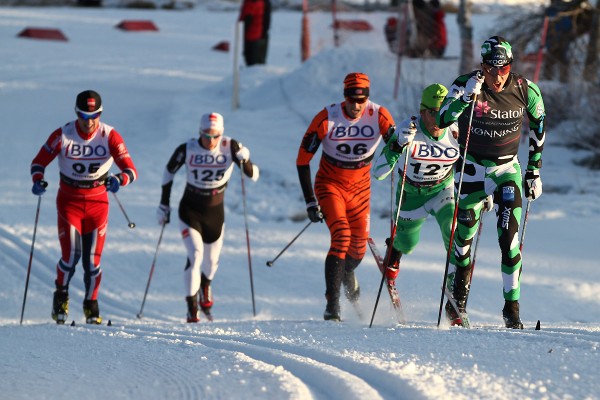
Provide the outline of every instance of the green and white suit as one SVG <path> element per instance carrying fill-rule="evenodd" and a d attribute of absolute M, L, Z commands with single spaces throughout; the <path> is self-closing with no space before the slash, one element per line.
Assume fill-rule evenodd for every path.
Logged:
<path fill-rule="evenodd" d="M 396 194 L 396 204 L 399 202 L 404 164 L 408 154 L 408 161 L 402 203 L 393 246 L 403 254 L 410 254 L 418 244 L 422 226 L 426 219 L 430 215 L 434 216 L 440 228 L 446 249 L 449 241 L 455 205 L 454 200 L 454 179 L 453 166 L 459 157 L 459 145 L 454 136 L 458 134 L 458 127 L 454 125 L 449 126 L 438 138 L 434 138 L 426 129 L 420 117 L 416 120 L 417 132 L 412 142 L 400 148 L 397 142 L 397 134 L 410 125 L 412 119 L 407 119 L 399 124 L 394 135 L 384 147 L 373 168 L 374 177 L 378 180 L 383 180 L 394 170 L 394 166 L 398 164 L 399 177 Z"/>
<path fill-rule="evenodd" d="M 545 109 L 538 85 L 511 71 L 501 92 L 495 92 L 484 83 L 475 102 L 459 202 L 454 248 L 457 268 L 466 268 L 471 266 L 471 246 L 479 224 L 481 213 L 481 201 L 493 194 L 497 220 L 498 239 L 502 255 L 501 260 L 504 299 L 510 301 L 518 300 L 520 296 L 521 253 L 519 247 L 518 233 L 522 211 L 522 201 L 523 195 L 521 166 L 517 157 L 523 117 L 527 116 L 529 123 L 529 152 L 527 170 L 538 170 L 541 166 L 541 156 L 545 139 Z M 462 100 L 466 83 L 477 71 L 458 77 L 451 86 L 438 114 L 438 126 L 443 127 L 459 122 L 459 141 L 463 155 L 473 103 Z M 457 186 L 460 179 L 461 161 L 456 164 L 457 173 L 455 179 Z"/>

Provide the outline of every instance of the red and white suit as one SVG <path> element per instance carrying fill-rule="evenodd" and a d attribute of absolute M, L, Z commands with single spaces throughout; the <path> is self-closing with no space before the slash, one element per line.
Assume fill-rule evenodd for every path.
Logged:
<path fill-rule="evenodd" d="M 112 127 L 101 122 L 97 130 L 89 134 L 82 132 L 76 121 L 72 121 L 52 133 L 33 160 L 31 166 L 31 175 L 34 182 L 44 178 L 45 167 L 58 157 L 60 176 L 60 183 L 57 196 L 58 232 L 62 255 L 57 265 L 57 277 L 55 282 L 57 290 L 68 290 L 69 283 L 75 271 L 75 266 L 81 257 L 84 270 L 85 300 L 96 300 L 102 276 L 100 261 L 105 240 L 108 221 L 109 202 L 105 183 L 114 160 L 122 172 L 116 175 L 123 187 L 137 179 L 137 171 L 120 134 Z"/>

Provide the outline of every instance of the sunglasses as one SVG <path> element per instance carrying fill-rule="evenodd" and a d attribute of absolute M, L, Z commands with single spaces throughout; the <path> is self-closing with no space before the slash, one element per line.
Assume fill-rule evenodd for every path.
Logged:
<path fill-rule="evenodd" d="M 217 139 L 221 137 L 222 135 L 223 134 L 218 134 L 212 135 L 208 133 L 202 132 L 201 131 L 201 135 L 206 138 L 213 139 Z"/>
<path fill-rule="evenodd" d="M 362 97 L 358 98 L 354 97 L 346 97 L 346 101 L 353 104 L 364 104 L 368 99 L 368 97 Z"/>
<path fill-rule="evenodd" d="M 489 74 L 492 74 L 494 70 L 498 75 L 502 76 L 506 75 L 510 72 L 511 68 L 510 64 L 505 65 L 501 67 L 492 66 L 488 64 L 482 64 L 483 70 Z"/>
<path fill-rule="evenodd" d="M 98 118 L 101 114 L 101 112 L 99 112 L 92 114 L 88 114 L 78 111 L 76 113 L 78 117 L 78 118 L 88 121 L 86 120 L 94 119 Z"/>

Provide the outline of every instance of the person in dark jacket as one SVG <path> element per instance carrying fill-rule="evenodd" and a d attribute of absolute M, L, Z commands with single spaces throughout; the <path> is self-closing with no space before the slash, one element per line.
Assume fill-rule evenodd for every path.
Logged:
<path fill-rule="evenodd" d="M 242 7 L 240 12 L 239 21 L 244 21 L 244 42 L 243 53 L 247 66 L 258 64 L 265 64 L 266 60 L 268 44 L 268 34 L 270 26 L 271 12 L 271 5 L 270 0 L 243 0 Z"/>

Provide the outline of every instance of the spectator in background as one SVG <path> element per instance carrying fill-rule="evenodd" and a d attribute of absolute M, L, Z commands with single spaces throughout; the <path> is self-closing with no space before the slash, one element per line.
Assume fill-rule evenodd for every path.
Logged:
<path fill-rule="evenodd" d="M 429 47 L 433 22 L 429 5 L 423 0 L 413 0 L 413 9 L 416 25 L 416 41 L 409 46 L 408 56 L 412 57 L 424 57 Z"/>
<path fill-rule="evenodd" d="M 395 54 L 399 54 L 398 27 L 398 19 L 395 17 L 389 17 L 384 28 L 384 32 L 390 51 Z"/>
<path fill-rule="evenodd" d="M 396 17 L 389 17 L 384 28 L 385 36 L 391 52 L 397 54 L 401 53 L 398 39 L 400 29 L 407 29 L 403 36 L 407 39 L 404 46 L 405 54 L 409 57 L 424 57 L 441 58 L 444 54 L 447 43 L 447 31 L 445 23 L 445 13 L 438 0 L 432 0 L 428 3 L 423 0 L 413 0 L 414 24 L 416 31 L 416 35 L 411 35 L 410 29 L 411 24 L 409 23 L 403 28 Z"/>
<path fill-rule="evenodd" d="M 268 44 L 268 32 L 270 27 L 271 11 L 271 5 L 270 0 L 243 0 L 242 7 L 240 12 L 239 21 L 244 21 L 244 42 L 243 53 L 247 66 L 258 64 L 265 64 L 266 60 Z"/>
<path fill-rule="evenodd" d="M 576 40 L 579 35 L 585 32 L 585 27 L 582 31 L 581 28 L 585 25 L 582 20 L 577 17 L 582 17 L 582 3 L 587 3 L 587 0 L 576 0 L 572 1 L 558 0 L 552 0 L 550 5 L 545 12 L 549 19 L 546 43 L 547 54 L 544 64 L 544 78 L 549 80 L 553 79 L 555 66 L 558 67 L 559 80 L 564 83 L 569 81 L 569 49 L 572 42 Z"/>
<path fill-rule="evenodd" d="M 445 22 L 445 13 L 438 0 L 431 0 L 430 3 L 431 28 L 432 28 L 428 35 L 430 39 L 428 48 L 433 58 L 441 58 L 444 54 L 447 43 L 447 32 Z"/>

